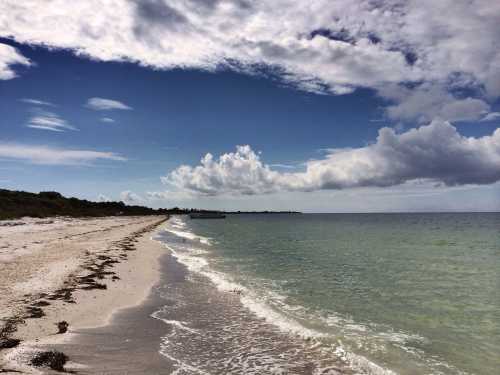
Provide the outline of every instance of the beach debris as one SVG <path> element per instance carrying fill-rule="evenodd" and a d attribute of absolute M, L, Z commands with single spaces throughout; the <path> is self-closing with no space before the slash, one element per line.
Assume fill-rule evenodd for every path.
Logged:
<path fill-rule="evenodd" d="M 25 318 L 40 318 L 44 316 L 46 316 L 45 315 L 44 311 L 40 308 L 35 306 L 29 306 L 26 308 L 26 312 L 30 315 L 25 316 Z"/>
<path fill-rule="evenodd" d="M 38 367 L 48 367 L 53 370 L 63 372 L 65 371 L 64 366 L 68 360 L 68 356 L 61 352 L 60 352 L 54 350 L 52 351 L 38 352 L 30 361 L 31 365 Z"/>
<path fill-rule="evenodd" d="M 18 346 L 21 341 L 20 339 L 8 338 L 0 338 L 0 349 L 7 349 L 12 348 Z"/>
<path fill-rule="evenodd" d="M 0 226 L 6 226 L 10 227 L 15 226 L 26 225 L 26 223 L 25 222 L 17 221 L 13 221 L 1 222 L 0 220 Z"/>
<path fill-rule="evenodd" d="M 98 282 L 94 282 L 92 283 L 88 283 L 84 286 L 80 288 L 84 290 L 102 289 L 107 289 L 107 285 L 106 284 L 96 283 Z"/>
<path fill-rule="evenodd" d="M 17 346 L 20 342 L 20 340 L 16 339 L 10 337 L 13 333 L 17 331 L 17 324 L 25 322 L 22 318 L 16 317 L 12 317 L 14 318 L 10 318 L 3 320 L 5 321 L 4 325 L 0 329 L 0 349 L 6 349 L 11 348 Z"/>
<path fill-rule="evenodd" d="M 67 288 L 62 288 L 55 291 L 51 296 L 47 297 L 47 299 L 52 300 L 62 300 L 67 303 L 75 303 L 74 298 L 73 300 L 72 294 L 74 290 L 74 288 L 70 287 L 65 287 Z"/>
<path fill-rule="evenodd" d="M 61 321 L 57 323 L 56 324 L 58 328 L 58 334 L 63 334 L 67 332 L 69 326 L 68 322 L 64 321 Z"/>
<path fill-rule="evenodd" d="M 44 225 L 49 224 L 53 224 L 54 222 L 54 220 L 38 220 L 40 221 L 35 221 L 35 224 L 40 224 Z"/>

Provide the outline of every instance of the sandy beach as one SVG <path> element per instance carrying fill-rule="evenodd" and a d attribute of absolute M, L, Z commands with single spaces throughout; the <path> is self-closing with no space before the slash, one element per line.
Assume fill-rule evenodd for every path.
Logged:
<path fill-rule="evenodd" d="M 35 354 L 45 345 L 57 344 L 71 339 L 72 331 L 106 325 L 115 312 L 126 307 L 136 306 L 146 299 L 152 286 L 159 280 L 160 275 L 158 259 L 165 251 L 161 244 L 150 239 L 155 230 L 167 218 L 163 216 L 144 216 L 140 217 L 111 217 L 87 219 L 61 218 L 40 219 L 28 218 L 2 223 L 0 227 L 0 345 L 0 372 L 40 373 L 28 365 Z M 67 322 L 67 331 L 63 334 L 65 324 L 57 325 L 61 322 Z"/>

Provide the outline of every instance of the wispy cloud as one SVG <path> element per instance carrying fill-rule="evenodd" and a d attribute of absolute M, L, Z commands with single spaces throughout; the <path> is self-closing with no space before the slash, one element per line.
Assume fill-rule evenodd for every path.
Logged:
<path fill-rule="evenodd" d="M 270 167 L 272 167 L 284 169 L 295 169 L 298 167 L 294 165 L 285 164 L 275 163 L 273 164 L 269 164 Z"/>
<path fill-rule="evenodd" d="M 489 113 L 481 119 L 481 122 L 485 122 L 492 121 L 499 119 L 500 119 L 500 112 L 491 112 Z"/>
<path fill-rule="evenodd" d="M 52 107 L 56 106 L 54 104 L 50 102 L 37 99 L 29 98 L 23 98 L 19 100 L 25 103 L 34 105 L 43 106 L 48 106 Z"/>
<path fill-rule="evenodd" d="M 6 44 L 0 43 L 0 80 L 8 80 L 17 77 L 17 75 L 13 68 L 16 65 L 31 66 L 32 62 L 27 58 L 22 55 L 17 49 L 11 46 Z"/>
<path fill-rule="evenodd" d="M 34 110 L 34 115 L 30 118 L 28 122 L 27 127 L 44 130 L 47 130 L 57 132 L 62 132 L 68 130 L 79 130 L 71 125 L 65 120 L 61 118 L 58 114 L 51 112 L 40 110 Z"/>
<path fill-rule="evenodd" d="M 33 164 L 58 165 L 89 165 L 99 160 L 122 161 L 126 161 L 127 159 L 113 152 L 108 152 L 89 150 L 75 149 L 59 148 L 42 145 L 30 145 L 15 143 L 4 143 L 0 142 L 0 158 L 16 160 L 26 162 Z"/>
<path fill-rule="evenodd" d="M 96 97 L 92 97 L 87 102 L 85 106 L 93 110 L 103 111 L 106 110 L 132 110 L 133 108 L 117 100 L 102 98 Z"/>
<path fill-rule="evenodd" d="M 104 117 L 100 118 L 100 121 L 106 123 L 115 123 L 115 120 L 111 118 L 107 117 Z"/>

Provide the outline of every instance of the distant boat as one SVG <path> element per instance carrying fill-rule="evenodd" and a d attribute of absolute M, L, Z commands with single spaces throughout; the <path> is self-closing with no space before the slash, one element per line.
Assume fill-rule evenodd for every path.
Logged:
<path fill-rule="evenodd" d="M 221 213 L 217 213 L 215 212 L 213 213 L 192 213 L 189 215 L 191 219 L 222 219 L 226 218 L 226 215 Z"/>

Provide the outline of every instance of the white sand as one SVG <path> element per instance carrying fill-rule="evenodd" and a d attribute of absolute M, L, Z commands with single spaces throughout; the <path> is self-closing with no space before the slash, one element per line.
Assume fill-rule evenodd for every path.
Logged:
<path fill-rule="evenodd" d="M 48 220 L 22 219 L 27 224 L 16 226 L 0 226 L 0 318 L 4 319 L 19 316 L 26 316 L 26 307 L 40 300 L 48 301 L 51 305 L 42 307 L 45 317 L 25 319 L 25 323 L 17 325 L 18 330 L 11 337 L 21 339 L 23 343 L 14 349 L 0 351 L 0 368 L 16 369 L 36 373 L 32 370 L 20 367 L 18 359 L 22 361 L 23 353 L 30 353 L 35 345 L 63 340 L 71 335 L 71 330 L 104 325 L 108 323 L 113 313 L 119 309 L 136 305 L 146 298 L 151 288 L 159 279 L 159 268 L 158 257 L 164 254 L 165 250 L 161 243 L 151 240 L 152 232 L 165 217 L 112 217 L 93 219 L 76 219 L 60 218 Z M 76 285 L 76 277 L 87 275 L 91 272 L 83 267 L 97 261 L 97 256 L 104 256 L 121 261 L 104 270 L 115 272 L 120 279 L 113 281 L 110 275 L 96 281 L 107 286 L 105 290 L 97 289 L 87 290 L 77 289 L 71 295 L 76 303 L 40 298 L 40 293 L 52 294 L 55 290 Z M 131 245 L 123 242 L 124 238 L 139 231 L 143 231 L 132 245 L 135 251 L 126 251 L 123 247 Z M 64 320 L 69 323 L 69 333 L 57 335 L 56 323 Z M 127 260 L 118 257 L 126 254 Z"/>

